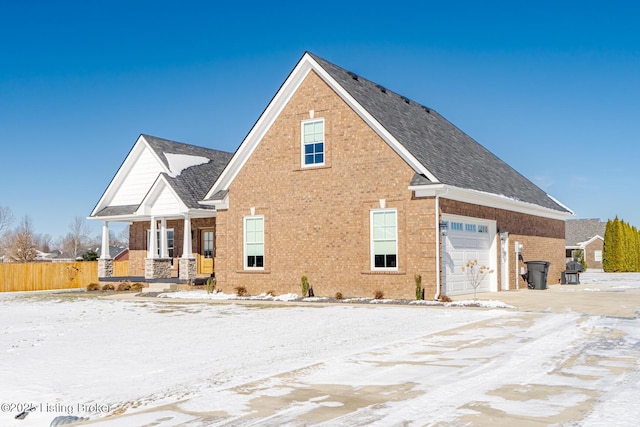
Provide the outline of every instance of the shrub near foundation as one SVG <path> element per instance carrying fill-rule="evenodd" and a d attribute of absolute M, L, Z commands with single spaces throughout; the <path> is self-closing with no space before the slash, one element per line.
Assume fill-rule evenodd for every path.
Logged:
<path fill-rule="evenodd" d="M 97 283 L 91 283 L 87 286 L 86 290 L 89 291 L 99 291 L 100 289 L 100 285 Z"/>
<path fill-rule="evenodd" d="M 206 285 L 206 289 L 208 294 L 212 294 L 215 290 L 216 286 L 216 279 L 212 277 L 208 279 L 207 280 Z"/>
<path fill-rule="evenodd" d="M 415 286 L 416 300 L 422 300 L 423 298 L 422 279 L 421 275 L 416 275 L 415 278 Z"/>
<path fill-rule="evenodd" d="M 383 299 L 384 299 L 384 294 L 382 290 L 376 290 L 374 294 L 374 298 L 378 300 Z"/>
<path fill-rule="evenodd" d="M 302 297 L 307 297 L 309 292 L 309 284 L 308 279 L 306 275 L 303 275 L 301 278 L 301 285 Z"/>
<path fill-rule="evenodd" d="M 136 292 L 140 292 L 144 287 L 145 286 L 141 283 L 137 282 L 135 283 L 134 283 L 130 286 L 130 290 Z"/>
<path fill-rule="evenodd" d="M 131 284 L 127 282 L 120 282 L 116 290 L 119 292 L 123 292 L 128 291 L 131 289 Z"/>
<path fill-rule="evenodd" d="M 237 296 L 241 296 L 240 297 L 244 296 L 248 294 L 246 287 L 242 286 L 238 286 L 234 288 L 236 291 Z"/>

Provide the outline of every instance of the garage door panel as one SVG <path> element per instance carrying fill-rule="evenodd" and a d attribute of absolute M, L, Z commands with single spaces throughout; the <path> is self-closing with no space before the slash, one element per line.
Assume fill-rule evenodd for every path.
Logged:
<path fill-rule="evenodd" d="M 445 254 L 443 264 L 445 291 L 447 295 L 460 295 L 473 293 L 474 289 L 465 272 L 462 269 L 468 260 L 478 260 L 478 266 L 490 266 L 490 251 L 492 243 L 492 237 L 485 222 L 471 218 L 456 218 L 456 229 L 449 230 L 446 237 L 443 241 Z M 491 280 L 489 275 L 485 275 L 477 289 L 477 292 L 486 292 L 490 291 Z"/>

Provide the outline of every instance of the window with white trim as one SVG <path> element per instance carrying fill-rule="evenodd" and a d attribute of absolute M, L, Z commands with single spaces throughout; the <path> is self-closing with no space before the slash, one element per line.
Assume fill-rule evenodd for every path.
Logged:
<path fill-rule="evenodd" d="M 397 242 L 397 209 L 386 209 L 384 210 L 375 210 L 371 211 L 371 267 L 375 270 L 397 270 L 398 247 Z"/>
<path fill-rule="evenodd" d="M 168 254 L 169 258 L 174 258 L 174 229 L 167 229 L 167 240 Z M 160 236 L 161 230 L 157 230 L 156 235 L 156 252 L 158 256 L 161 256 L 160 251 L 161 250 L 160 245 Z M 149 246 L 151 230 L 147 230 L 147 249 Z"/>
<path fill-rule="evenodd" d="M 261 216 L 244 217 L 244 269 L 264 269 L 264 217 Z"/>
<path fill-rule="evenodd" d="M 302 167 L 311 166 L 324 165 L 325 161 L 324 127 L 324 119 L 318 119 L 314 120 L 302 121 Z"/>
<path fill-rule="evenodd" d="M 594 253 L 594 261 L 599 262 L 603 261 L 602 260 L 602 251 L 600 250 L 595 250 Z"/>

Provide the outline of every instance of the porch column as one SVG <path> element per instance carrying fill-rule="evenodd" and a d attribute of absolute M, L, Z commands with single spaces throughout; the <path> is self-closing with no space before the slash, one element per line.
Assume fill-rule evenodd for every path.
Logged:
<path fill-rule="evenodd" d="M 191 225 L 190 218 L 189 214 L 184 214 L 184 220 L 183 247 L 182 258 L 194 258 L 192 248 L 192 244 Z"/>
<path fill-rule="evenodd" d="M 161 218 L 160 224 L 160 258 L 169 258 L 168 250 L 167 227 L 166 218 Z"/>
<path fill-rule="evenodd" d="M 101 252 L 100 256 L 98 260 L 98 277 L 113 277 L 113 261 L 110 256 L 109 245 L 109 233 L 108 222 L 104 220 L 102 229 Z"/>
<path fill-rule="evenodd" d="M 158 258 L 157 251 L 156 241 L 157 239 L 157 224 L 156 219 L 152 215 L 150 225 L 150 235 L 148 245 L 148 251 L 147 258 Z"/>
<path fill-rule="evenodd" d="M 108 221 L 103 221 L 101 246 L 101 250 L 100 259 L 110 259 L 109 244 L 109 234 Z"/>
<path fill-rule="evenodd" d="M 189 214 L 185 212 L 184 217 L 183 247 L 183 252 L 179 264 L 179 278 L 190 282 L 196 278 L 196 261 L 192 252 L 192 246 L 191 223 Z"/>

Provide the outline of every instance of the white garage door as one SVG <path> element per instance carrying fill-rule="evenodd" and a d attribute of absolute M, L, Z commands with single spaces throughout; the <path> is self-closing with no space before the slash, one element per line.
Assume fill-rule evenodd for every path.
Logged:
<path fill-rule="evenodd" d="M 495 268 L 492 264 L 491 249 L 493 239 L 495 235 L 495 225 L 490 221 L 467 217 L 443 215 L 443 220 L 447 222 L 447 235 L 442 243 L 446 245 L 443 249 L 444 294 L 450 295 L 473 294 L 474 287 L 468 274 L 461 269 L 470 260 L 477 260 L 476 270 L 483 265 L 493 269 L 494 273 L 485 275 L 479 282 L 476 292 L 487 292 L 491 290 L 492 275 L 496 275 Z"/>

